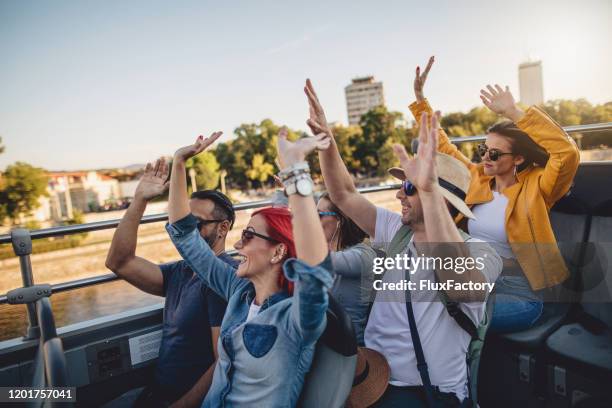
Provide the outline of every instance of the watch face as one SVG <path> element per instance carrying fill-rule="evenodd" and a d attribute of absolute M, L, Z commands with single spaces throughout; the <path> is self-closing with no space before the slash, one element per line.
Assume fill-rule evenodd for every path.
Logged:
<path fill-rule="evenodd" d="M 311 180 L 307 179 L 301 179 L 297 181 L 296 186 L 297 192 L 301 195 L 306 196 L 311 194 L 313 189 L 312 182 Z"/>

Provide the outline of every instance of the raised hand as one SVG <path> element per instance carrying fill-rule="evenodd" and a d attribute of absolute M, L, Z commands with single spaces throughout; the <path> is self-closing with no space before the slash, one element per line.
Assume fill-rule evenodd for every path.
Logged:
<path fill-rule="evenodd" d="M 495 87 L 487 84 L 487 90 L 481 89 L 480 92 L 480 97 L 484 104 L 491 110 L 496 113 L 514 121 L 518 120 L 524 113 L 517 105 L 507 85 L 504 90 L 500 85 L 495 84 Z"/>
<path fill-rule="evenodd" d="M 402 144 L 395 144 L 393 147 L 394 152 L 400 161 L 401 166 L 405 173 L 407 179 L 421 192 L 433 192 L 438 184 L 438 179 L 436 161 L 439 127 L 440 113 L 438 110 L 431 118 L 431 124 L 428 123 L 427 113 L 423 112 L 419 132 L 419 146 L 416 158 L 410 158 Z"/>
<path fill-rule="evenodd" d="M 310 115 L 307 124 L 310 128 L 313 134 L 317 135 L 321 133 L 326 133 L 330 138 L 332 135 L 324 111 L 319 101 L 311 81 L 307 78 L 304 89 L 309 103 L 309 111 Z"/>
<path fill-rule="evenodd" d="M 169 169 L 167 164 L 163 158 L 156 160 L 155 164 L 147 163 L 144 173 L 137 186 L 135 192 L 135 197 L 148 201 L 164 193 L 168 189 L 169 183 L 168 179 Z"/>
<path fill-rule="evenodd" d="M 213 143 L 221 136 L 223 132 L 218 131 L 213 133 L 209 137 L 205 138 L 201 135 L 197 138 L 194 144 L 190 145 L 180 148 L 175 152 L 174 156 L 174 160 L 178 160 L 183 162 L 192 157 L 200 153 L 210 146 Z"/>
<path fill-rule="evenodd" d="M 416 69 L 414 84 L 414 90 L 415 96 L 418 102 L 422 102 L 425 99 L 423 91 L 424 86 L 429 72 L 434 62 L 434 56 L 431 56 L 425 69 L 421 74 L 420 67 L 421 66 L 417 66 Z"/>
<path fill-rule="evenodd" d="M 283 169 L 300 162 L 303 162 L 309 153 L 316 149 L 320 150 L 324 150 L 328 148 L 330 144 L 330 139 L 328 135 L 324 133 L 321 133 L 315 136 L 310 136 L 299 139 L 293 143 L 287 139 L 288 132 L 286 127 L 282 127 L 279 132 L 277 147 L 278 157 L 280 168 Z"/>

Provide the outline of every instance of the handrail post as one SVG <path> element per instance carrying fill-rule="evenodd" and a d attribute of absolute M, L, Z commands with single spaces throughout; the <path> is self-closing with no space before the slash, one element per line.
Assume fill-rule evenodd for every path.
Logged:
<path fill-rule="evenodd" d="M 30 255 L 32 252 L 32 242 L 29 230 L 21 228 L 18 228 L 11 231 L 11 241 L 15 254 L 19 257 L 23 286 L 28 287 L 34 285 Z M 38 338 L 40 333 L 35 305 L 31 303 L 26 304 L 28 316 L 28 327 L 24 339 L 33 339 Z"/>

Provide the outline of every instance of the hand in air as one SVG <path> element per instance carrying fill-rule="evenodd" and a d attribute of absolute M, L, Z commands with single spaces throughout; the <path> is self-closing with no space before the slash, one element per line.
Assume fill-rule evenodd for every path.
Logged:
<path fill-rule="evenodd" d="M 280 129 L 277 146 L 278 158 L 281 169 L 286 168 L 296 163 L 303 162 L 308 154 L 314 150 L 324 150 L 328 148 L 330 144 L 330 139 L 328 135 L 324 133 L 321 133 L 315 136 L 310 136 L 299 139 L 293 143 L 287 139 L 288 132 L 286 127 Z"/>
<path fill-rule="evenodd" d="M 313 134 L 318 135 L 316 134 L 325 133 L 331 137 L 331 132 L 323 109 L 319 101 L 311 81 L 307 78 L 304 89 L 309 103 L 309 119 L 307 120 L 307 124 L 310 128 Z"/>
<path fill-rule="evenodd" d="M 155 164 L 147 163 L 143 174 L 135 190 L 135 197 L 145 199 L 143 200 L 148 201 L 163 194 L 168 189 L 169 183 L 168 179 L 169 169 L 167 164 L 163 158 L 156 160 Z"/>
<path fill-rule="evenodd" d="M 179 149 L 175 152 L 174 159 L 175 160 L 185 161 L 194 156 L 202 152 L 218 139 L 223 132 L 213 132 L 209 137 L 205 138 L 201 135 L 197 138 L 194 144 L 183 147 Z"/>
<path fill-rule="evenodd" d="M 419 147 L 417 153 L 416 158 L 410 158 L 403 145 L 397 144 L 393 145 L 394 152 L 399 160 L 408 180 L 421 192 L 433 192 L 438 182 L 438 178 L 436 160 L 439 128 L 440 112 L 437 112 L 432 116 L 429 124 L 426 112 L 422 114 L 418 140 L 419 140 Z"/>
<path fill-rule="evenodd" d="M 481 89 L 480 92 L 480 97 L 483 102 L 489 109 L 498 114 L 513 119 L 514 114 L 519 110 L 513 97 L 507 85 L 504 90 L 500 85 L 496 84 L 495 87 L 487 84 L 487 90 Z"/>
<path fill-rule="evenodd" d="M 415 96 L 418 102 L 422 102 L 425 98 L 423 91 L 426 80 L 429 72 L 434 62 L 434 56 L 431 56 L 425 69 L 421 74 L 420 66 L 417 66 L 415 75 L 414 86 L 414 90 Z"/>

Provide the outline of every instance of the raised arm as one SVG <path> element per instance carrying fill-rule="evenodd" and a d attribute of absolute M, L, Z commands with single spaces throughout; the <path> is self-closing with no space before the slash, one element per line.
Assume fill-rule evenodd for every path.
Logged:
<path fill-rule="evenodd" d="M 507 86 L 504 90 L 498 85 L 493 86 L 488 85 L 486 90 L 481 90 L 481 99 L 486 106 L 493 111 L 511 120 L 536 143 L 546 150 L 549 155 L 549 159 L 539 180 L 540 190 L 550 208 L 558 200 L 567 193 L 578 168 L 580 159 L 579 150 L 574 141 L 554 120 L 538 107 L 532 106 L 525 113 L 517 106 Z"/>
<path fill-rule="evenodd" d="M 424 221 L 428 244 L 423 245 L 424 252 L 430 256 L 443 259 L 452 258 L 470 258 L 470 251 L 459 232 L 450 214 L 438 181 L 436 152 L 439 122 L 439 111 L 431 119 L 431 126 L 428 126 L 428 118 L 424 112 L 421 118 L 421 125 L 419 131 L 419 147 L 416 158 L 411 159 L 407 154 L 403 146 L 398 144 L 394 145 L 394 151 L 398 157 L 407 179 L 416 187 L 423 210 Z M 441 269 L 436 271 L 436 276 L 441 283 L 449 281 L 483 283 L 487 282 L 485 276 L 477 268 L 472 268 L 461 274 L 456 273 L 452 270 Z M 487 295 L 484 291 L 470 293 L 466 291 L 446 290 L 449 299 L 456 301 L 483 301 Z"/>
<path fill-rule="evenodd" d="M 424 95 L 424 88 L 428 74 L 435 60 L 434 56 L 431 56 L 425 69 L 422 73 L 418 65 L 415 73 L 414 90 L 416 101 L 411 104 L 409 108 L 417 123 L 420 122 L 422 114 L 425 113 L 431 118 L 433 111 Z M 475 164 L 460 151 L 455 145 L 451 143 L 447 135 L 441 127 L 438 131 L 438 139 L 437 150 L 455 157 L 469 167 L 475 166 Z"/>
<path fill-rule="evenodd" d="M 190 213 L 189 202 L 187 191 L 187 184 L 185 174 L 185 164 L 188 159 L 202 152 L 218 139 L 222 134 L 222 132 L 214 132 L 210 137 L 205 138 L 201 135 L 197 138 L 194 144 L 183 147 L 177 150 L 173 158 L 169 199 L 168 206 L 168 211 L 169 221 L 171 224 L 183 218 Z"/>
<path fill-rule="evenodd" d="M 114 273 L 139 289 L 151 294 L 163 296 L 163 277 L 161 269 L 158 265 L 143 258 L 136 256 L 136 252 L 138 229 L 148 201 L 164 193 L 168 187 L 168 167 L 163 158 L 157 160 L 153 167 L 149 162 L 146 166 L 144 173 L 136 189 L 134 199 L 128 208 L 114 234 L 106 261 L 106 267 L 113 271 Z"/>
<path fill-rule="evenodd" d="M 314 134 L 324 133 L 330 138 L 330 146 L 325 150 L 319 150 L 319 161 L 326 188 L 330 195 L 331 200 L 350 218 L 371 237 L 375 235 L 376 217 L 376 207 L 357 191 L 353 180 L 341 157 L 331 130 L 327 122 L 324 111 L 313 88 L 311 81 L 307 80 L 304 90 L 307 96 L 309 104 L 310 116 L 307 123 Z"/>
<path fill-rule="evenodd" d="M 226 300 L 242 285 L 247 283 L 235 275 L 234 269 L 215 255 L 197 229 L 197 220 L 190 212 L 188 201 L 185 173 L 185 161 L 203 151 L 215 141 L 222 133 L 216 131 L 208 138 L 199 137 L 194 144 L 181 148 L 175 153 L 170 182 L 169 205 L 169 223 L 166 227 L 172 241 L 180 254 L 191 268 L 209 287 Z"/>
<path fill-rule="evenodd" d="M 328 256 L 328 248 L 316 207 L 311 191 L 301 189 L 296 192 L 292 185 L 296 184 L 298 180 L 312 183 L 308 173 L 304 174 L 302 169 L 294 173 L 294 169 L 304 168 L 306 155 L 316 148 L 324 149 L 329 147 L 330 139 L 326 134 L 303 138 L 293 143 L 287 140 L 287 129 L 282 127 L 278 139 L 278 155 L 282 170 L 281 174 L 285 176 L 283 180 L 289 191 L 294 191 L 289 197 L 289 206 L 293 214 L 292 221 L 293 236 L 298 259 L 288 261 L 283 267 L 288 278 L 297 282 L 292 303 L 292 317 L 295 325 L 306 343 L 314 342 L 324 330 L 328 300 L 327 290 L 331 287 L 333 281 L 331 275 L 331 262 Z"/>

